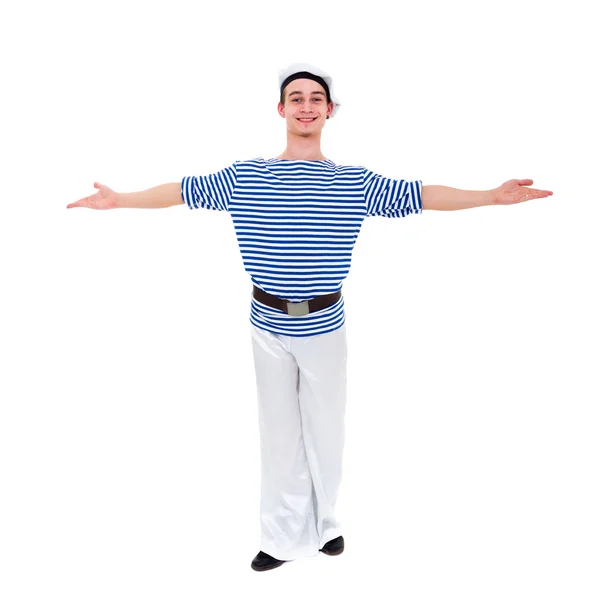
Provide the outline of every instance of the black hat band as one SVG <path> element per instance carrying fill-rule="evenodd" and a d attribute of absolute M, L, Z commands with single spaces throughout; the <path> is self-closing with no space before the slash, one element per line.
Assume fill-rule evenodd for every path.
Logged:
<path fill-rule="evenodd" d="M 331 102 L 329 88 L 324 79 L 320 77 L 309 72 L 303 71 L 291 75 L 284 80 L 281 86 L 280 94 L 283 94 L 283 90 L 288 84 L 297 79 L 309 79 L 314 81 L 318 83 L 325 89 L 328 103 Z"/>

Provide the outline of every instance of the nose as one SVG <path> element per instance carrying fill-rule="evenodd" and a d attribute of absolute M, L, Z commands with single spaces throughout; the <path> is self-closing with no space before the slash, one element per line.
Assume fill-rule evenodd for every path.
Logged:
<path fill-rule="evenodd" d="M 303 101 L 301 108 L 300 107 L 301 112 L 312 112 L 312 110 L 309 104 L 309 102 L 307 99 L 304 103 Z"/>

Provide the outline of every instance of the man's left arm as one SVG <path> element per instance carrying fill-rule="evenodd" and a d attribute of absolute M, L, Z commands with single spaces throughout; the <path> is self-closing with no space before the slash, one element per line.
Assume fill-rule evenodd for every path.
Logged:
<path fill-rule="evenodd" d="M 445 186 L 431 185 L 422 187 L 422 201 L 423 209 L 436 210 L 455 210 L 494 205 L 506 205 L 515 204 L 534 199 L 546 197 L 552 195 L 552 191 L 542 190 L 526 187 L 534 184 L 532 179 L 514 179 L 506 182 L 497 188 L 489 190 L 477 191 L 457 189 Z"/>

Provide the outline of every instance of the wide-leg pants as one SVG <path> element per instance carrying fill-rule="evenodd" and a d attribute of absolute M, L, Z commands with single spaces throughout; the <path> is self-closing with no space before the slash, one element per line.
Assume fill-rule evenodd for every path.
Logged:
<path fill-rule="evenodd" d="M 346 392 L 346 367 L 347 357 L 345 325 L 329 333 L 300 337 L 273 334 L 251 324 L 253 352 L 256 372 L 261 453 L 261 498 L 260 507 L 261 539 L 260 550 L 280 560 L 289 560 L 316 555 L 325 543 L 341 535 L 340 524 L 334 514 L 342 473 Z"/>

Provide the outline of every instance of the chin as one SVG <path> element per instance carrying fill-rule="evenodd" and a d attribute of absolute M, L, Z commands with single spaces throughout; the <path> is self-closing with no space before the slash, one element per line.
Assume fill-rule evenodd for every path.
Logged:
<path fill-rule="evenodd" d="M 318 124 L 313 124 L 309 127 L 308 128 L 301 125 L 297 125 L 293 128 L 297 131 L 304 134 L 307 133 L 311 133 L 320 132 L 323 128 L 323 124 L 321 123 L 316 123 Z"/>

